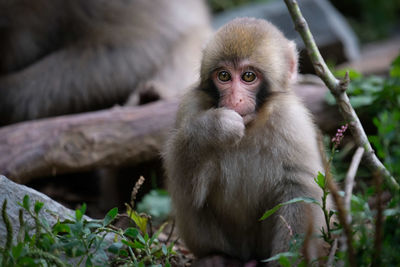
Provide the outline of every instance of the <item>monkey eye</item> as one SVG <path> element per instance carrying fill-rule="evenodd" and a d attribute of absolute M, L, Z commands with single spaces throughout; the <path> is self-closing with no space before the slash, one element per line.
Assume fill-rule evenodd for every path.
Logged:
<path fill-rule="evenodd" d="M 256 78 L 256 74 L 253 72 L 248 71 L 243 73 L 241 78 L 242 78 L 243 81 L 247 82 L 251 82 L 255 80 Z"/>
<path fill-rule="evenodd" d="M 217 76 L 219 80 L 223 82 L 227 82 L 227 81 L 231 80 L 231 76 L 229 72 L 225 71 L 220 71 Z"/>

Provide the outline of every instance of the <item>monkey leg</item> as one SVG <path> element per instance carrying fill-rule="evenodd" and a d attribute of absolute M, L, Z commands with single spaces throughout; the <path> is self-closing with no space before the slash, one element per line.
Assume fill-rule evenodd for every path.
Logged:
<path fill-rule="evenodd" d="M 303 255 L 307 260 L 311 261 L 326 255 L 326 250 L 327 244 L 319 237 L 321 229 L 325 226 L 323 213 L 320 207 L 315 204 L 299 203 L 287 205 L 281 208 L 273 218 L 274 222 L 271 252 L 271 256 L 288 251 L 291 242 L 296 242 L 294 238 L 299 236 L 304 238 L 303 248 L 302 249 Z M 277 262 L 268 264 L 268 266 L 280 266 Z M 313 196 L 317 200 L 321 198 L 318 196 Z M 292 196 L 294 195 L 287 192 L 285 193 Z M 307 195 L 298 196 L 295 197 L 303 197 Z M 314 192 L 319 192 L 315 190 Z"/>

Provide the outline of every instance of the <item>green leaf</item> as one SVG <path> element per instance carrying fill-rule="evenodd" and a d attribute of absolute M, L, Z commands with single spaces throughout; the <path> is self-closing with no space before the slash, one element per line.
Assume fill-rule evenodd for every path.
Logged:
<path fill-rule="evenodd" d="M 81 221 L 84 214 L 85 214 L 86 210 L 86 205 L 85 203 L 79 208 L 81 209 L 77 209 L 75 212 L 75 215 L 76 221 Z"/>
<path fill-rule="evenodd" d="M 139 233 L 138 235 L 138 239 L 141 243 L 146 244 L 146 241 L 144 237 Z"/>
<path fill-rule="evenodd" d="M 278 260 L 282 257 L 283 258 L 295 257 L 299 256 L 295 253 L 291 252 L 282 252 L 284 253 L 279 253 L 267 259 L 263 260 L 260 261 L 263 262 L 269 262 Z"/>
<path fill-rule="evenodd" d="M 135 223 L 138 226 L 142 233 L 146 233 L 147 229 L 148 218 L 144 216 L 142 216 L 134 210 L 131 209 L 129 205 L 126 205 L 127 209 L 127 213 L 130 217 Z"/>
<path fill-rule="evenodd" d="M 317 178 L 314 179 L 316 183 L 317 183 L 320 188 L 324 190 L 325 189 L 326 181 L 325 175 L 320 172 L 318 172 Z"/>
<path fill-rule="evenodd" d="M 320 205 L 320 203 L 316 200 L 314 198 L 306 197 L 298 197 L 283 203 L 281 203 L 277 205 L 271 209 L 265 212 L 261 218 L 259 220 L 261 221 L 266 219 L 272 215 L 278 210 L 282 207 L 287 205 L 301 202 Z"/>
<path fill-rule="evenodd" d="M 391 67 L 390 74 L 391 77 L 400 77 L 400 54 L 393 62 Z"/>
<path fill-rule="evenodd" d="M 143 238 L 146 244 L 150 239 L 149 234 L 146 232 L 143 236 Z M 140 235 L 138 238 L 140 239 Z"/>
<path fill-rule="evenodd" d="M 18 243 L 16 246 L 12 247 L 12 255 L 14 259 L 16 259 L 20 257 L 23 250 L 23 248 L 24 244 L 22 243 Z"/>
<path fill-rule="evenodd" d="M 120 250 L 119 253 L 120 256 L 127 257 L 129 256 L 128 252 L 125 250 Z"/>
<path fill-rule="evenodd" d="M 106 214 L 106 215 L 103 221 L 103 226 L 109 225 L 116 217 L 118 213 L 118 208 L 116 207 L 112 209 Z"/>
<path fill-rule="evenodd" d="M 385 210 L 384 211 L 384 216 L 387 217 L 400 215 L 400 210 L 398 209 L 387 209 Z"/>
<path fill-rule="evenodd" d="M 18 266 L 31 267 L 35 267 L 37 266 L 37 262 L 36 264 L 33 258 L 25 256 L 27 257 L 24 257 L 18 260 Z"/>
<path fill-rule="evenodd" d="M 38 214 L 42 208 L 44 204 L 44 203 L 37 201 L 35 202 L 34 211 L 37 215 Z"/>
<path fill-rule="evenodd" d="M 168 246 L 167 248 L 169 253 L 172 254 L 176 253 L 175 252 L 174 253 L 173 248 L 175 244 L 174 242 L 171 242 Z"/>
<path fill-rule="evenodd" d="M 127 236 L 133 240 L 136 239 L 139 233 L 139 230 L 137 228 L 129 227 L 131 228 L 127 228 L 124 233 L 125 236 Z"/>
<path fill-rule="evenodd" d="M 132 248 L 135 248 L 135 243 L 131 241 L 122 239 L 121 242 L 122 243 Z"/>
<path fill-rule="evenodd" d="M 76 210 L 75 211 L 75 215 L 76 221 L 81 221 L 81 220 L 83 216 L 82 212 L 80 212 L 82 211 L 78 209 Z"/>
<path fill-rule="evenodd" d="M 278 261 L 281 266 L 286 267 L 291 267 L 291 264 L 288 258 L 284 256 L 281 256 Z"/>
<path fill-rule="evenodd" d="M 71 231 L 69 226 L 65 224 L 59 222 L 57 223 L 53 226 L 53 233 L 57 234 L 62 233 L 69 233 Z"/>
<path fill-rule="evenodd" d="M 28 195 L 25 195 L 23 199 L 23 207 L 27 210 L 29 210 L 30 206 L 30 199 Z"/>
<path fill-rule="evenodd" d="M 103 224 L 101 223 L 91 221 L 87 223 L 86 226 L 88 229 L 95 229 L 99 228 L 103 226 Z"/>
<path fill-rule="evenodd" d="M 91 259 L 90 255 L 89 257 L 88 255 L 85 265 L 87 267 L 92 267 L 93 265 Z"/>
<path fill-rule="evenodd" d="M 168 252 L 167 248 L 165 244 L 162 244 L 162 247 L 161 247 L 163 255 L 165 256 L 169 253 Z"/>
<path fill-rule="evenodd" d="M 71 233 L 76 236 L 80 236 L 82 233 L 83 227 L 83 223 L 82 221 L 78 221 L 75 223 L 70 225 Z"/>
<path fill-rule="evenodd" d="M 87 207 L 86 202 L 85 204 L 84 202 L 80 208 L 81 213 L 84 215 L 86 212 Z"/>
<path fill-rule="evenodd" d="M 356 109 L 362 107 L 371 105 L 374 101 L 375 99 L 376 98 L 369 95 L 357 95 L 359 96 L 354 96 L 350 97 L 350 104 Z"/>
<path fill-rule="evenodd" d="M 303 260 L 296 266 L 299 267 L 305 267 L 309 266 L 309 264 L 308 264 Z M 313 266 L 315 265 L 310 265 L 312 266 Z"/>
<path fill-rule="evenodd" d="M 164 224 L 160 226 L 160 227 L 155 234 L 154 233 L 150 240 L 149 245 L 150 247 L 154 241 L 159 235 L 163 230 L 168 223 L 169 222 L 165 222 Z"/>
<path fill-rule="evenodd" d="M 118 254 L 119 252 L 123 247 L 123 243 L 121 242 L 117 242 L 113 243 L 113 244 L 109 246 L 108 251 L 114 254 Z"/>
<path fill-rule="evenodd" d="M 136 240 L 132 243 L 134 243 L 133 248 L 140 249 L 145 249 L 146 247 L 144 243 L 141 243 L 137 240 Z"/>
<path fill-rule="evenodd" d="M 362 74 L 352 69 L 339 69 L 341 70 L 336 70 L 334 71 L 334 75 L 339 78 L 344 78 L 347 71 L 349 74 L 350 81 L 351 80 L 357 79 L 362 77 Z"/>

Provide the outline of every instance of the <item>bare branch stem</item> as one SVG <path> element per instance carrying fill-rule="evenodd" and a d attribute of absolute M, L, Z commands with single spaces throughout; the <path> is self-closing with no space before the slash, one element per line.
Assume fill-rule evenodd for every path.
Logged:
<path fill-rule="evenodd" d="M 347 223 L 351 223 L 350 207 L 350 203 L 352 192 L 354 185 L 355 176 L 359 166 L 360 162 L 365 150 L 361 147 L 358 147 L 353 157 L 350 166 L 346 175 L 345 182 L 345 191 L 344 202 L 345 208 L 348 212 L 347 221 Z"/>
<path fill-rule="evenodd" d="M 331 247 L 328 258 L 326 265 L 328 267 L 332 267 L 334 262 L 335 255 L 338 247 L 338 239 L 335 239 Z"/>
<path fill-rule="evenodd" d="M 349 265 L 353 267 L 357 265 L 354 249 L 352 245 L 353 240 L 353 236 L 351 226 L 347 221 L 348 213 L 344 206 L 344 202 L 343 198 L 339 194 L 339 190 L 336 184 L 333 180 L 329 168 L 327 174 L 326 172 L 326 177 L 329 189 L 337 209 L 338 213 L 337 213 L 339 221 L 343 228 L 343 232 L 342 237 L 344 242 L 342 244 L 342 248 L 347 250 Z"/>
<path fill-rule="evenodd" d="M 348 74 L 341 80 L 336 79 L 332 73 L 328 68 L 319 51 L 307 23 L 302 14 L 296 0 L 284 0 L 290 13 L 295 25 L 295 29 L 299 32 L 304 42 L 309 56 L 317 74 L 324 82 L 334 96 L 338 105 L 340 111 L 345 121 L 349 124 L 350 130 L 358 147 L 362 147 L 365 149 L 364 158 L 367 165 L 373 172 L 377 171 L 384 177 L 385 177 L 393 189 L 399 190 L 400 187 L 394 178 L 377 157 L 369 142 L 366 134 L 356 113 L 351 105 L 348 97 L 346 91 L 349 82 L 349 78 Z"/>

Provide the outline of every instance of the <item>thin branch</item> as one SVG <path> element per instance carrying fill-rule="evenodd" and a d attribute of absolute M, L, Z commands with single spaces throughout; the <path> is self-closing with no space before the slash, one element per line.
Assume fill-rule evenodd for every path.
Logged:
<path fill-rule="evenodd" d="M 169 233 L 169 234 L 165 243 L 167 244 L 170 240 L 175 229 L 175 221 L 173 218 L 172 223 L 171 229 Z"/>
<path fill-rule="evenodd" d="M 332 245 L 329 253 L 328 258 L 326 265 L 328 267 L 334 266 L 333 265 L 333 261 L 334 263 L 335 256 L 338 246 L 338 239 L 335 239 Z"/>
<path fill-rule="evenodd" d="M 364 158 L 367 165 L 373 172 L 378 171 L 381 175 L 387 179 L 393 189 L 399 190 L 400 187 L 394 178 L 377 157 L 369 142 L 359 119 L 350 103 L 349 99 L 346 93 L 349 81 L 349 77 L 347 73 L 343 80 L 337 80 L 328 68 L 319 51 L 306 21 L 302 15 L 296 0 L 284 0 L 290 13 L 295 25 L 295 29 L 298 31 L 302 38 L 310 58 L 317 74 L 324 82 L 334 96 L 338 105 L 340 111 L 344 119 L 349 125 L 352 134 L 358 147 L 362 147 L 365 149 Z"/>
<path fill-rule="evenodd" d="M 382 180 L 379 174 L 375 174 L 374 176 L 374 180 L 377 192 L 377 212 L 375 226 L 374 248 L 373 252 L 372 261 L 372 265 L 370 266 L 380 266 L 381 262 L 380 257 L 382 248 L 383 236 L 383 211 L 382 190 Z"/>
<path fill-rule="evenodd" d="M 347 253 L 350 266 L 357 266 L 356 260 L 354 254 L 355 256 L 353 245 L 352 247 L 353 237 L 351 227 L 347 222 L 347 210 L 345 209 L 344 202 L 343 198 L 339 195 L 339 191 L 336 184 L 333 180 L 330 170 L 329 165 L 325 166 L 326 172 L 326 178 L 328 187 L 330 191 L 337 210 L 338 219 L 343 228 L 343 232 L 342 236 L 344 240 L 343 239 L 342 249 L 347 249 Z"/>
<path fill-rule="evenodd" d="M 347 221 L 347 223 L 351 224 L 350 203 L 351 197 L 354 184 L 355 176 L 359 166 L 360 162 L 365 150 L 361 147 L 358 147 L 353 157 L 345 179 L 345 191 L 344 202 L 345 208 L 348 212 Z"/>

